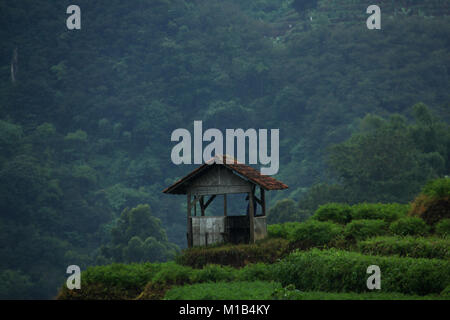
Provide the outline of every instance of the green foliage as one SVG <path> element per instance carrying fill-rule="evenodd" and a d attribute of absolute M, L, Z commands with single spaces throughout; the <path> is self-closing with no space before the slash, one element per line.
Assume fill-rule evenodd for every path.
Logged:
<path fill-rule="evenodd" d="M 441 296 L 445 297 L 446 299 L 450 299 L 450 285 L 449 285 L 441 292 Z"/>
<path fill-rule="evenodd" d="M 246 264 L 258 262 L 273 263 L 278 259 L 284 257 L 288 252 L 288 241 L 281 239 L 269 239 L 253 244 L 228 245 L 224 245 L 212 247 L 195 247 L 184 250 L 177 258 L 178 263 L 196 268 L 201 268 L 208 264 L 218 264 L 239 267 L 245 266 Z"/>
<path fill-rule="evenodd" d="M 396 255 L 415 258 L 423 258 L 450 259 L 450 242 L 448 239 L 415 237 L 411 236 L 402 237 L 382 236 L 358 242 L 357 245 L 358 251 L 364 254 L 371 255 L 383 255 L 387 256 L 392 255 Z"/>
<path fill-rule="evenodd" d="M 232 281 L 236 276 L 236 270 L 231 267 L 224 266 L 211 264 L 205 266 L 199 270 L 195 270 L 192 277 L 192 281 L 195 283 L 206 282 Z"/>
<path fill-rule="evenodd" d="M 372 237 L 381 235 L 385 235 L 388 231 L 388 223 L 382 220 L 371 220 L 363 219 L 361 220 L 354 220 L 345 226 L 344 233 L 347 238 L 353 239 L 358 241 L 366 239 Z"/>
<path fill-rule="evenodd" d="M 444 219 L 435 225 L 435 233 L 440 236 L 445 237 L 446 237 L 450 236 L 450 219 Z"/>
<path fill-rule="evenodd" d="M 143 290 L 145 286 L 159 271 L 164 269 L 165 265 L 157 264 L 145 263 L 143 264 L 114 264 L 102 266 L 91 267 L 81 273 L 82 284 L 80 290 L 70 290 L 64 285 L 58 294 L 57 299 L 64 300 L 78 299 L 85 300 L 95 300 L 100 299 L 104 300 L 117 299 L 133 299 Z"/>
<path fill-rule="evenodd" d="M 169 260 L 174 257 L 178 249 L 175 245 L 168 242 L 166 234 L 159 219 L 152 216 L 149 205 L 139 205 L 135 208 L 131 209 L 126 208 L 122 213 L 116 225 L 111 231 L 111 241 L 110 245 L 102 248 L 102 255 L 116 262 L 132 262 L 155 261 L 164 261 Z"/>
<path fill-rule="evenodd" d="M 239 270 L 236 277 L 242 281 L 253 281 L 257 280 L 270 281 L 273 279 L 273 268 L 276 264 L 270 264 L 256 263 L 254 264 L 250 264 Z"/>
<path fill-rule="evenodd" d="M 152 282 L 157 283 L 168 285 L 181 285 L 186 283 L 190 283 L 194 272 L 192 268 L 180 265 L 173 262 L 169 262 L 164 265 L 164 267 L 152 278 Z"/>
<path fill-rule="evenodd" d="M 287 288 L 277 289 L 273 292 L 271 299 L 278 300 L 442 300 L 449 299 L 442 296 L 434 295 L 421 296 L 415 295 L 407 295 L 399 293 L 381 292 L 350 293 L 350 292 L 341 293 L 329 292 L 318 292 L 320 291 L 312 292 L 304 292 L 288 286 Z"/>
<path fill-rule="evenodd" d="M 0 119 L 0 153 L 2 157 L 12 153 L 19 143 L 23 135 L 23 131 L 20 125 L 17 125 Z"/>
<path fill-rule="evenodd" d="M 450 218 L 450 197 L 445 198 L 441 199 L 434 199 L 426 198 L 426 196 L 420 195 L 418 196 L 413 203 L 413 208 L 410 212 L 410 215 L 419 217 L 423 219 L 428 225 L 432 226 L 444 219 Z"/>
<path fill-rule="evenodd" d="M 137 190 L 133 188 L 128 188 L 120 184 L 116 184 L 104 190 L 106 198 L 112 208 L 116 210 L 122 210 L 128 207 L 134 207 L 146 201 L 150 196 L 150 195 L 142 190 Z"/>
<path fill-rule="evenodd" d="M 373 116 L 366 116 L 361 123 L 361 129 L 345 142 L 331 146 L 329 156 L 329 165 L 332 172 L 342 180 L 344 186 L 350 193 L 348 201 L 355 202 L 380 200 L 384 202 L 406 202 L 414 196 L 420 185 L 424 184 L 428 179 L 444 174 L 448 165 L 445 160 L 448 156 L 448 150 L 446 146 L 449 140 L 448 128 L 445 124 L 433 125 L 429 124 L 416 113 L 415 124 L 411 125 L 406 122 L 405 118 L 398 115 L 391 116 L 390 120 L 383 120 L 377 117 L 377 121 L 373 121 Z M 427 141 L 425 145 L 419 139 L 425 130 L 433 137 L 433 141 Z M 422 106 L 424 113 L 431 113 L 426 106 Z"/>
<path fill-rule="evenodd" d="M 318 247 L 329 245 L 341 238 L 343 227 L 337 224 L 327 221 L 321 221 L 309 220 L 302 223 L 288 223 L 268 226 L 268 231 L 269 237 L 276 238 L 284 238 L 289 240 L 291 248 L 292 247 L 305 249 L 317 246 Z"/>
<path fill-rule="evenodd" d="M 308 216 L 306 212 L 299 209 L 295 201 L 291 199 L 284 199 L 276 202 L 275 206 L 270 209 L 267 218 L 267 223 L 271 224 L 278 223 L 290 222 L 295 221 L 302 221 L 306 220 Z"/>
<path fill-rule="evenodd" d="M 423 188 L 421 193 L 413 201 L 409 215 L 413 216 L 417 216 L 423 219 L 428 225 L 432 226 L 441 220 L 444 219 L 450 218 L 450 178 L 444 178 L 440 179 L 436 179 L 428 182 Z"/>
<path fill-rule="evenodd" d="M 440 178 L 442 179 L 437 179 L 429 181 L 423 188 L 421 193 L 432 198 L 441 198 L 450 197 L 450 178 Z"/>
<path fill-rule="evenodd" d="M 330 203 L 343 203 L 348 201 L 348 193 L 342 186 L 338 184 L 334 184 L 318 183 L 308 188 L 306 192 L 301 195 L 298 205 L 300 209 L 309 212 L 311 216 L 318 208 L 319 206 Z"/>
<path fill-rule="evenodd" d="M 318 0 L 294 0 L 292 4 L 292 5 L 295 9 L 296 10 L 300 12 L 304 12 L 304 11 L 313 9 L 317 7 Z"/>
<path fill-rule="evenodd" d="M 295 242 L 296 246 L 304 248 L 308 248 L 314 246 L 323 246 L 328 244 L 337 239 L 342 233 L 342 227 L 338 225 L 331 222 L 307 221 L 307 222 L 299 224 L 296 229 L 291 232 L 289 240 Z"/>
<path fill-rule="evenodd" d="M 406 215 L 410 207 L 409 205 L 403 205 L 395 203 L 389 204 L 361 203 L 350 206 L 346 204 L 332 203 L 320 206 L 316 211 L 312 218 L 313 219 L 321 221 L 332 221 L 337 223 L 346 224 L 352 220 L 373 219 L 383 220 L 389 222 L 396 220 Z"/>
<path fill-rule="evenodd" d="M 274 280 L 280 282 L 284 287 L 292 283 L 299 291 L 353 292 L 368 292 L 365 283 L 367 276 L 366 272 L 369 265 L 378 265 L 382 271 L 382 292 L 397 292 L 405 294 L 415 294 L 419 295 L 438 294 L 450 283 L 450 260 L 389 257 L 369 256 L 357 253 L 341 251 L 333 249 L 325 251 L 314 249 L 306 252 L 298 251 L 279 262 L 274 269 Z"/>
<path fill-rule="evenodd" d="M 405 217 L 394 222 L 388 227 L 393 234 L 403 236 L 412 235 L 421 236 L 426 235 L 429 231 L 429 229 L 425 222 L 421 219 L 416 217 Z"/>
<path fill-rule="evenodd" d="M 164 299 L 167 300 L 265 300 L 269 300 L 273 291 L 280 288 L 280 284 L 274 282 L 252 281 L 241 281 L 239 282 L 229 282 L 207 283 L 196 284 L 179 287 L 175 287 L 166 292 Z"/>
<path fill-rule="evenodd" d="M 12 270 L 5 270 L 0 272 L 0 300 L 11 299 L 26 299 L 31 298 L 30 291 L 34 288 L 30 278 L 26 275 L 21 272 L 16 271 Z"/>
<path fill-rule="evenodd" d="M 409 210 L 410 206 L 409 204 L 402 205 L 397 203 L 387 204 L 376 204 L 363 203 L 359 204 L 356 204 L 351 207 L 351 213 L 352 219 L 381 219 L 387 222 L 391 222 L 396 220 L 402 217 L 405 217 Z"/>
<path fill-rule="evenodd" d="M 321 221 L 331 221 L 336 223 L 347 224 L 351 219 L 351 208 L 349 205 L 345 204 L 333 203 L 329 203 L 331 204 L 326 204 L 319 207 L 311 218 Z"/>
<path fill-rule="evenodd" d="M 73 142 L 86 142 L 88 137 L 87 133 L 85 131 L 81 130 L 76 130 L 78 131 L 68 133 L 65 138 L 66 141 Z"/>
<path fill-rule="evenodd" d="M 384 25 L 388 33 L 359 32 L 365 17 L 360 1 L 317 1 L 317 9 L 308 10 L 312 21 L 292 10 L 292 0 L 219 1 L 141 0 L 135 5 L 113 0 L 108 6 L 96 1 L 82 1 L 82 11 L 96 19 L 87 18 L 89 33 L 69 32 L 61 26 L 61 14 L 67 6 L 64 2 L 44 0 L 37 2 L 2 1 L 0 13 L 1 28 L 0 121 L 0 234 L 0 272 L 11 270 L 30 279 L 32 286 L 27 297 L 51 298 L 64 277 L 61 272 L 75 260 L 84 268 L 96 262 L 162 260 L 172 256 L 173 248 L 155 234 L 131 235 L 114 245 L 110 230 L 124 209 L 150 202 L 153 218 L 159 218 L 169 241 L 185 247 L 185 201 L 160 193 L 163 188 L 186 173 L 186 166 L 174 167 L 165 155 L 171 154 L 170 131 L 192 125 L 193 120 L 204 119 L 204 127 L 227 128 L 283 128 L 280 152 L 280 180 L 288 184 L 291 199 L 301 198 L 297 213 L 280 218 L 301 222 L 322 204 L 329 202 L 408 202 L 417 193 L 423 181 L 450 173 L 449 131 L 448 126 L 449 77 L 444 66 L 448 65 L 448 32 L 450 24 L 441 3 L 397 5 L 390 0 Z M 448 201 L 441 199 L 430 204 L 435 218 L 425 219 L 431 226 L 448 215 Z M 415 105 L 411 122 L 364 116 L 371 111 L 386 117 L 396 112 L 408 117 L 412 105 L 419 101 L 427 103 Z M 325 158 L 328 147 L 339 142 L 331 169 L 336 174 L 329 178 Z M 10 68 L 15 51 L 18 57 L 15 80 L 12 84 Z M 281 192 L 268 196 L 270 206 L 286 194 Z M 407 8 L 408 16 L 392 19 L 394 14 L 402 15 L 399 6 Z M 237 204 L 229 203 L 230 209 L 242 210 Z M 357 137 L 341 144 L 353 134 Z M 321 186 L 307 189 L 319 181 Z"/>

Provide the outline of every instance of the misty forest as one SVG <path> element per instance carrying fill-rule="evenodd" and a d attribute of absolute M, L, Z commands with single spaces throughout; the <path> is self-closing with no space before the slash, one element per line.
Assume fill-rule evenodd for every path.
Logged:
<path fill-rule="evenodd" d="M 3 0 L 0 7 L 0 299 L 278 299 L 409 299 L 438 298 L 450 299 L 450 21 L 450 0 L 340 0 L 203 0 L 61 1 Z M 186 248 L 186 197 L 163 194 L 162 190 L 198 166 L 173 164 L 171 133 L 178 128 L 193 130 L 194 120 L 202 120 L 204 128 L 280 129 L 279 172 L 273 177 L 288 185 L 288 189 L 267 194 L 268 238 L 256 243 Z M 366 266 L 377 263 L 386 275 L 380 293 L 368 292 Z M 82 290 L 68 290 L 65 286 L 68 265 L 79 265 L 82 272 Z M 381 30 L 368 30 L 366 8 L 375 2 L 381 7 Z M 66 8 L 73 3 L 81 7 L 81 30 L 68 30 Z M 229 200 L 229 213 L 245 214 L 245 197 L 235 197 Z"/>

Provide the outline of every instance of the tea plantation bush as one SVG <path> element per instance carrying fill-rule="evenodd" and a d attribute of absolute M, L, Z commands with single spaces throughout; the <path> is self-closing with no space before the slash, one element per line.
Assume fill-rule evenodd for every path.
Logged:
<path fill-rule="evenodd" d="M 268 225 L 268 231 L 269 237 L 283 237 L 291 242 L 291 247 L 306 249 L 317 246 L 322 246 L 330 244 L 334 241 L 338 240 L 342 235 L 343 227 L 340 225 L 330 222 L 324 221 L 326 222 L 310 220 L 302 223 L 287 223 L 279 225 Z"/>
<path fill-rule="evenodd" d="M 289 240 L 296 243 L 298 247 L 305 248 L 309 248 L 315 246 L 321 246 L 326 245 L 337 239 L 338 237 L 342 235 L 343 227 L 331 222 L 323 222 L 311 220 L 304 223 L 300 223 L 297 227 L 289 236 L 290 236 Z"/>
<path fill-rule="evenodd" d="M 316 291 L 308 292 L 300 291 L 288 286 L 287 288 L 276 289 L 270 299 L 277 300 L 447 300 L 448 298 L 444 296 L 432 295 L 423 296 L 413 295 L 407 295 L 399 293 L 381 292 L 351 293 L 343 292 L 345 293 L 323 292 Z"/>
<path fill-rule="evenodd" d="M 444 219 L 435 225 L 435 233 L 440 236 L 445 237 L 446 237 L 450 236 L 450 219 Z"/>
<path fill-rule="evenodd" d="M 200 268 L 208 264 L 214 264 L 229 265 L 235 267 L 242 267 L 250 263 L 262 262 L 267 263 L 272 263 L 283 257 L 289 252 L 288 245 L 288 241 L 281 239 L 269 239 L 256 244 L 224 245 L 213 247 L 197 247 L 186 249 L 182 253 L 177 259 L 178 263 L 196 268 Z"/>
<path fill-rule="evenodd" d="M 369 255 L 396 255 L 417 258 L 427 258 L 450 259 L 450 240 L 436 237 L 424 238 L 419 238 L 410 236 L 406 237 L 388 237 L 378 237 L 359 242 L 357 245 L 360 252 Z"/>
<path fill-rule="evenodd" d="M 441 292 L 441 296 L 446 297 L 444 298 L 450 299 L 450 285 L 449 285 Z"/>
<path fill-rule="evenodd" d="M 162 299 L 167 291 L 176 286 L 181 286 L 200 283 L 213 282 L 249 281 L 272 281 L 274 264 L 265 264 L 261 263 L 255 264 L 250 264 L 240 269 L 233 268 L 228 266 L 212 265 L 208 265 L 201 269 L 194 269 L 190 267 L 184 266 L 172 262 L 166 264 L 152 279 L 145 287 L 143 291 L 136 299 Z"/>
<path fill-rule="evenodd" d="M 300 223 L 298 222 L 286 222 L 288 223 L 278 224 L 268 225 L 267 228 L 269 238 L 278 238 L 289 239 Z"/>
<path fill-rule="evenodd" d="M 355 220 L 351 222 L 345 226 L 344 235 L 348 238 L 360 241 L 375 236 L 384 235 L 388 233 L 388 223 L 383 220 L 369 220 L 363 219 L 361 220 Z"/>
<path fill-rule="evenodd" d="M 413 235 L 421 236 L 426 235 L 429 231 L 429 229 L 425 222 L 421 219 L 416 217 L 406 217 L 394 222 L 390 225 L 389 229 L 393 234 L 402 236 Z"/>
<path fill-rule="evenodd" d="M 131 299 L 137 296 L 143 290 L 145 286 L 159 271 L 164 269 L 165 264 L 151 263 L 144 263 L 140 264 L 114 264 L 103 266 L 90 267 L 81 274 L 81 290 L 68 290 L 65 284 L 58 294 L 57 299 L 89 299 L 87 300 L 102 299 L 106 300 L 115 299 Z"/>
<path fill-rule="evenodd" d="M 382 276 L 381 287 L 382 292 L 398 292 L 406 294 L 415 294 L 419 295 L 438 294 L 450 283 L 450 260 L 391 257 L 370 256 L 352 252 L 342 251 L 334 249 L 323 251 L 316 249 L 308 251 L 297 251 L 275 265 L 274 272 L 274 280 L 279 282 L 284 286 L 292 284 L 298 289 L 304 291 L 349 292 L 367 292 L 366 280 L 368 276 L 366 272 L 368 266 L 377 264 L 380 268 Z"/>
<path fill-rule="evenodd" d="M 320 221 L 331 221 L 337 223 L 344 224 L 348 223 L 351 219 L 351 208 L 348 204 L 332 203 L 322 205 L 317 209 L 315 213 L 312 217 L 312 219 Z"/>
<path fill-rule="evenodd" d="M 259 280 L 268 281 L 273 280 L 273 276 L 274 272 L 275 264 L 268 264 L 259 263 L 255 264 L 251 264 L 239 270 L 239 274 L 238 272 L 235 278 L 241 281 L 252 281 Z"/>
<path fill-rule="evenodd" d="M 208 265 L 201 269 L 194 269 L 190 267 L 177 264 L 173 262 L 165 264 L 164 268 L 154 275 L 154 276 L 137 298 L 139 300 L 149 300 L 162 299 L 167 291 L 176 286 L 182 286 L 196 283 L 224 281 L 233 281 L 238 279 L 239 271 L 240 270 L 225 266 L 213 265 Z"/>
<path fill-rule="evenodd" d="M 282 288 L 280 284 L 275 282 L 253 281 L 254 282 L 245 281 L 241 282 L 229 282 L 207 283 L 196 284 L 179 287 L 174 287 L 166 292 L 164 299 L 169 300 L 266 300 L 270 298 L 273 291 Z"/>
<path fill-rule="evenodd" d="M 411 209 L 409 213 L 410 216 L 416 216 L 422 218 L 428 225 L 432 226 L 444 219 L 450 219 L 450 178 L 442 178 L 440 179 L 432 180 L 424 186 L 420 195 L 412 202 Z"/>
<path fill-rule="evenodd" d="M 380 219 L 389 222 L 391 222 L 406 216 L 410 208 L 410 204 L 400 204 L 396 203 L 390 204 L 378 204 L 362 203 L 351 206 L 351 216 L 352 220 L 363 219 Z"/>
<path fill-rule="evenodd" d="M 356 204 L 352 206 L 345 204 L 335 203 L 331 203 L 320 206 L 312 217 L 312 219 L 320 221 L 330 221 L 342 224 L 346 224 L 353 220 L 369 219 L 382 220 L 389 222 L 395 221 L 400 218 L 405 217 L 410 209 L 410 205 L 399 204 L 395 203 L 391 204 L 382 204 L 366 203 Z"/>

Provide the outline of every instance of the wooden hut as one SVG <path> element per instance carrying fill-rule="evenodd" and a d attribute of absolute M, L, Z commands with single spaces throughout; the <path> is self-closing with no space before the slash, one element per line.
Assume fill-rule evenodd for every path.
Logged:
<path fill-rule="evenodd" d="M 197 246 L 206 246 L 210 244 L 222 242 L 237 243 L 253 243 L 257 240 L 262 239 L 267 235 L 265 191 L 286 189 L 288 186 L 269 176 L 260 175 L 260 172 L 249 166 L 238 162 L 228 156 L 216 156 L 167 188 L 163 192 L 169 194 L 187 194 L 187 239 L 188 247 Z M 247 214 L 241 215 L 227 215 L 227 194 L 238 194 L 240 193 L 247 194 L 249 210 Z M 223 195 L 223 216 L 205 216 L 205 210 L 218 195 Z M 256 217 L 254 204 L 260 205 L 262 214 Z M 260 199 L 255 194 L 256 186 L 260 188 Z M 196 210 L 199 203 L 199 211 Z"/>

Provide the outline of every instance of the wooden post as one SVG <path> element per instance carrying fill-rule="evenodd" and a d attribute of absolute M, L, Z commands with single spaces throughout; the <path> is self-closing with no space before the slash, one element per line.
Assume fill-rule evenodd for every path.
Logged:
<path fill-rule="evenodd" d="M 201 216 L 205 216 L 205 211 L 204 200 L 204 196 L 200 196 L 200 200 L 199 200 L 201 212 Z"/>
<path fill-rule="evenodd" d="M 253 189 L 249 194 L 249 212 L 250 238 L 250 243 L 254 243 L 255 242 L 254 231 L 254 214 L 255 210 L 254 205 L 254 196 Z"/>
<path fill-rule="evenodd" d="M 228 195 L 224 194 L 224 216 L 227 216 L 227 196 Z"/>
<path fill-rule="evenodd" d="M 191 210 L 191 194 L 189 191 L 187 194 L 187 236 L 188 248 L 192 247 L 192 229 Z"/>
<path fill-rule="evenodd" d="M 262 215 L 265 216 L 266 216 L 266 208 L 265 195 L 265 191 L 261 186 L 260 189 L 260 194 L 261 200 L 262 206 L 261 204 L 262 210 Z"/>
<path fill-rule="evenodd" d="M 197 216 L 197 197 L 198 196 L 194 195 L 194 216 Z"/>

